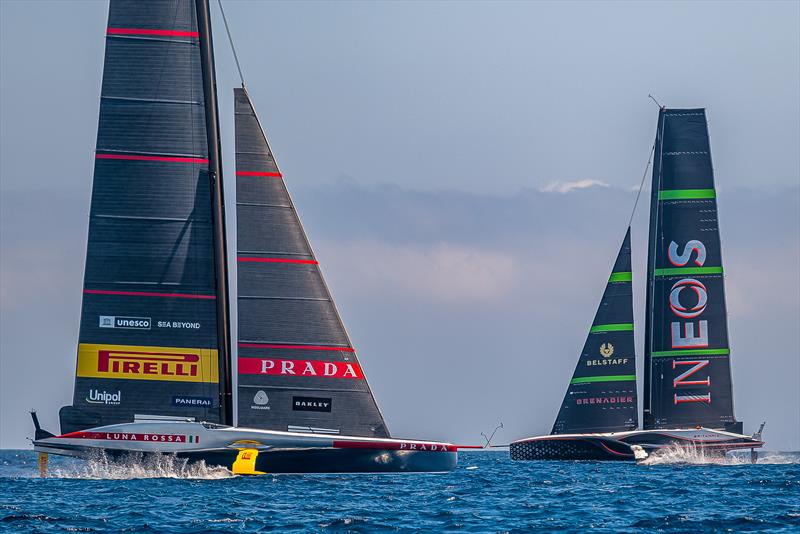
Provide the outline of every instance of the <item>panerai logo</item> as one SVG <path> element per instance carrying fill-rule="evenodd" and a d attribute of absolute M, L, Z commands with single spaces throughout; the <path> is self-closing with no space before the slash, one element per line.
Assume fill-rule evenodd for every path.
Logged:
<path fill-rule="evenodd" d="M 90 389 L 86 398 L 87 402 L 95 404 L 118 405 L 121 403 L 121 391 L 117 391 L 116 393 L 111 393 L 94 389 Z"/>
<path fill-rule="evenodd" d="M 331 412 L 332 404 L 332 399 L 330 398 L 304 397 L 294 396 L 292 402 L 292 410 L 298 411 Z"/>
<path fill-rule="evenodd" d="M 269 410 L 272 408 L 268 405 L 269 401 L 269 396 L 262 390 L 258 390 L 253 399 L 254 404 L 249 408 L 256 410 Z"/>
<path fill-rule="evenodd" d="M 151 327 L 151 319 L 147 317 L 131 317 L 109 316 L 99 316 L 99 328 L 106 328 L 138 329 L 149 330 Z"/>

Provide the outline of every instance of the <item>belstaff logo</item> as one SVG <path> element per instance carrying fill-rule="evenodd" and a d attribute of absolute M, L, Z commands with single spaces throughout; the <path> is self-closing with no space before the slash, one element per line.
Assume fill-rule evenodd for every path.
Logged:
<path fill-rule="evenodd" d="M 161 380 L 189 382 L 218 383 L 218 370 L 217 351 L 213 349 L 187 349 L 167 347 L 147 347 L 80 344 L 79 348 L 77 376 L 84 377 L 133 379 L 138 380 Z"/>
<path fill-rule="evenodd" d="M 595 366 L 616 365 L 627 364 L 629 358 L 620 357 L 612 358 L 615 352 L 613 344 L 609 342 L 606 342 L 600 345 L 599 350 L 600 355 L 604 358 L 600 359 L 596 359 L 586 360 L 586 366 Z"/>
<path fill-rule="evenodd" d="M 253 400 L 254 404 L 251 405 L 251 409 L 258 410 L 269 410 L 272 408 L 268 405 L 269 403 L 269 398 L 265 391 L 259 389 L 254 396 Z"/>

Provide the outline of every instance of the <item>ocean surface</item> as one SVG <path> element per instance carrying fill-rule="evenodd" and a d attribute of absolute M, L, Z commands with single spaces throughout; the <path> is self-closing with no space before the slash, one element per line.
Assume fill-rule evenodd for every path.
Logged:
<path fill-rule="evenodd" d="M 225 469 L 187 465 L 167 455 L 149 462 L 129 458 L 123 465 L 102 461 L 86 462 L 50 456 L 50 477 L 39 479 L 35 454 L 30 451 L 2 450 L 0 454 L 0 532 L 292 532 L 458 531 L 475 532 L 577 531 L 616 532 L 712 532 L 745 531 L 800 532 L 800 453 L 770 453 L 753 466 L 743 458 L 711 462 L 694 454 L 674 453 L 648 465 L 590 462 L 511 462 L 507 452 L 462 452 L 457 470 L 449 474 L 360 475 L 293 475 L 234 477 Z"/>

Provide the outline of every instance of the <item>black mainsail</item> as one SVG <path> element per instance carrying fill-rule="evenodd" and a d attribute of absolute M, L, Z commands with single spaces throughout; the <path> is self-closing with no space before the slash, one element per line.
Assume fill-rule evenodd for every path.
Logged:
<path fill-rule="evenodd" d="M 628 228 L 576 367 L 555 422 L 551 434 L 609 432 L 633 430 L 637 427 L 638 411 L 636 387 L 635 353 L 633 315 L 630 228 Z"/>
<path fill-rule="evenodd" d="M 241 426 L 271 430 L 296 431 L 388 438 L 388 431 L 331 296 L 246 90 L 234 90 L 236 140 L 238 307 L 238 421 Z"/>
<path fill-rule="evenodd" d="M 741 423 L 737 423 L 734 416 L 724 284 L 715 188 L 705 109 L 662 109 L 659 114 L 652 181 L 646 311 L 644 406 L 644 429 L 677 428 L 700 425 L 709 428 L 723 428 L 741 433 Z"/>
<path fill-rule="evenodd" d="M 111 0 L 108 20 L 78 352 L 73 405 L 61 409 L 62 433 L 89 427 L 131 421 L 135 414 L 180 415 L 208 421 L 229 422 L 224 400 L 226 341 L 218 332 L 221 309 L 226 309 L 227 274 L 224 268 L 224 242 L 220 243 L 221 176 L 209 166 L 209 143 L 218 145 L 217 132 L 207 130 L 208 91 L 204 89 L 204 75 L 209 76 L 210 32 L 197 26 L 198 12 L 208 9 L 207 2 L 179 0 Z M 201 56 L 201 47 L 207 50 L 206 62 Z M 213 88 L 213 65 L 210 74 Z"/>

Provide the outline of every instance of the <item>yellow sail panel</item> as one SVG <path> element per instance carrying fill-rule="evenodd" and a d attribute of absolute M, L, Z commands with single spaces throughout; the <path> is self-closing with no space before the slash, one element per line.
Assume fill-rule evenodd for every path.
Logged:
<path fill-rule="evenodd" d="M 140 380 L 160 380 L 205 383 L 218 383 L 219 375 L 217 349 L 211 349 L 113 345 L 91 344 L 79 344 L 77 377 L 110 378 Z"/>

